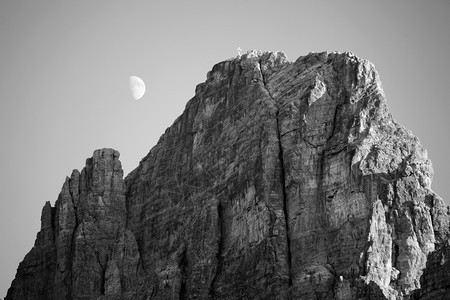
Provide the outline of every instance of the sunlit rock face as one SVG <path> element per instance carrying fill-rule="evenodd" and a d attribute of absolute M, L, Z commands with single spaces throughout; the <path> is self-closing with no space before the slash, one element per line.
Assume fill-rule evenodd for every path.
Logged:
<path fill-rule="evenodd" d="M 431 163 L 416 137 L 394 121 L 388 110 L 378 74 L 372 64 L 349 53 L 311 53 L 290 63 L 282 52 L 251 51 L 239 57 L 219 63 L 208 73 L 207 80 L 196 87 L 196 95 L 187 103 L 185 111 L 161 137 L 158 143 L 124 181 L 117 151 L 110 149 L 97 150 L 81 173 L 76 171 L 66 181 L 54 208 L 47 203 L 42 212 L 42 226 L 34 247 L 19 266 L 17 274 L 6 299 L 388 299 L 432 297 L 449 293 L 449 277 L 441 276 L 448 264 L 448 242 L 450 237 L 448 209 L 443 202 L 430 188 L 432 173 Z"/>

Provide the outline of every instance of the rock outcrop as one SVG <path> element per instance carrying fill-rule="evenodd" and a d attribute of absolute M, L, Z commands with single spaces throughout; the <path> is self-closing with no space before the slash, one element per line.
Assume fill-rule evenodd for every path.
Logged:
<path fill-rule="evenodd" d="M 121 164 L 119 160 L 119 152 L 111 149 L 95 150 L 93 157 L 86 161 L 86 166 L 81 172 L 74 170 L 71 177 L 67 177 L 54 207 L 47 202 L 43 208 L 41 220 L 41 230 L 38 234 L 33 248 L 19 265 L 16 277 L 13 282 L 6 299 L 91 299 L 103 295 L 122 295 L 122 288 L 126 289 L 136 281 L 139 270 L 139 253 L 133 233 L 126 229 L 126 212 L 125 189 Z"/>
<path fill-rule="evenodd" d="M 416 299 L 443 298 L 450 293 L 449 258 L 450 220 L 448 208 L 430 188 L 432 173 L 431 163 L 416 137 L 394 121 L 388 110 L 378 74 L 372 64 L 349 53 L 312 53 L 289 63 L 284 53 L 250 51 L 241 57 L 219 63 L 207 74 L 207 80 L 196 87 L 196 95 L 187 103 L 185 111 L 162 136 L 156 146 L 124 180 L 117 151 L 109 149 L 97 150 L 81 173 L 75 171 L 65 182 L 54 208 L 47 202 L 42 211 L 42 225 L 33 248 L 20 265 L 6 299 Z"/>

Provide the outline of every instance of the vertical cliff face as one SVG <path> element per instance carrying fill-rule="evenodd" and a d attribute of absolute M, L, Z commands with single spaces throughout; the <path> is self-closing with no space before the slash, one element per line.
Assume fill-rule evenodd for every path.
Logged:
<path fill-rule="evenodd" d="M 19 266 L 17 274 L 8 292 L 7 299 L 94 299 L 101 295 L 121 295 L 123 287 L 133 286 L 138 270 L 139 255 L 135 239 L 131 232 L 125 229 L 126 221 L 125 190 L 121 165 L 118 152 L 111 149 L 95 150 L 93 157 L 86 161 L 86 166 L 81 173 L 75 169 L 70 178 L 66 178 L 62 190 L 53 208 L 48 201 L 43 208 L 41 220 L 41 230 L 38 235 L 34 246 Z"/>
<path fill-rule="evenodd" d="M 41 230 L 33 248 L 20 265 L 6 299 L 242 299 L 395 299 L 401 297 L 432 297 L 449 289 L 449 278 L 441 275 L 447 264 L 450 219 L 447 207 L 430 189 L 432 173 L 431 163 L 416 137 L 395 122 L 389 113 L 378 75 L 372 64 L 349 53 L 313 53 L 289 63 L 283 53 L 251 51 L 241 57 L 214 65 L 203 84 L 197 85 L 195 97 L 187 103 L 185 111 L 163 135 L 158 143 L 124 181 L 117 151 L 109 149 L 97 150 L 81 173 L 75 171 L 66 181 L 54 208 L 47 202 L 43 209 Z"/>

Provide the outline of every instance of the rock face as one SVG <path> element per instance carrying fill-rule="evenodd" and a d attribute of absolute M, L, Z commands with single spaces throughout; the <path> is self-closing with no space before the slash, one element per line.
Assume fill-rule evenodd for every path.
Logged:
<path fill-rule="evenodd" d="M 450 221 L 448 208 L 430 188 L 432 173 L 431 163 L 416 137 L 395 122 L 389 113 L 378 75 L 372 64 L 349 53 L 312 53 L 289 63 L 283 53 L 251 51 L 241 57 L 216 64 L 208 74 L 205 82 L 197 86 L 195 96 L 187 103 L 185 111 L 162 136 L 156 146 L 124 180 L 117 151 L 109 149 L 97 150 L 81 173 L 75 171 L 65 182 L 54 208 L 47 202 L 42 211 L 42 225 L 33 248 L 20 265 L 6 299 L 416 299 L 445 298 L 450 292 L 449 257 Z"/>
<path fill-rule="evenodd" d="M 74 169 L 71 178 L 67 177 L 54 208 L 47 202 L 43 208 L 41 220 L 41 230 L 38 234 L 35 244 L 18 268 L 17 274 L 5 299 L 92 299 L 102 295 L 119 295 L 136 281 L 139 270 L 139 254 L 136 241 L 132 233 L 126 229 L 126 212 L 125 189 L 122 170 L 118 152 L 111 149 L 95 150 L 93 157 L 86 161 L 86 166 L 81 173 Z"/>

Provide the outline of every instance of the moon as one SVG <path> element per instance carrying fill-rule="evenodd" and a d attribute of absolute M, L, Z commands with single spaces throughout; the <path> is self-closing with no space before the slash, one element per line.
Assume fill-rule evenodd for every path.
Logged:
<path fill-rule="evenodd" d="M 140 78 L 136 76 L 130 76 L 129 79 L 129 85 L 132 95 L 132 96 L 135 100 L 139 100 L 144 94 L 146 90 L 145 84 L 143 80 Z"/>

